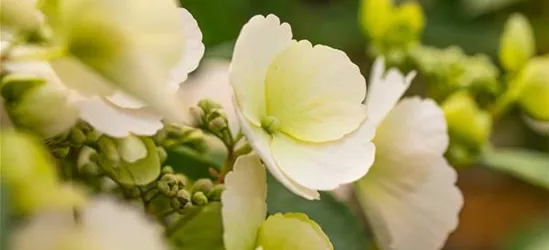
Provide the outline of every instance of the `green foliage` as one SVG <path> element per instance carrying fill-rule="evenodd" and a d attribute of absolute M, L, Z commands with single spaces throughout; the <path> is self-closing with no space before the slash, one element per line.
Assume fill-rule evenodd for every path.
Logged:
<path fill-rule="evenodd" d="M 371 243 L 366 231 L 359 222 L 360 221 L 347 205 L 339 202 L 329 193 L 321 193 L 321 199 L 318 201 L 312 201 L 306 200 L 292 193 L 274 179 L 269 174 L 268 183 L 268 192 L 267 203 L 269 204 L 268 209 L 269 214 L 292 212 L 301 212 L 306 214 L 314 221 L 319 224 L 323 231 L 327 234 L 335 249 L 356 250 L 361 250 L 368 249 Z"/>
<path fill-rule="evenodd" d="M 176 230 L 172 232 L 168 230 L 169 238 L 170 242 L 174 244 L 176 250 L 202 250 L 206 249 L 211 250 L 223 250 L 223 229 L 221 217 L 221 203 L 217 202 L 212 202 L 205 206 L 195 206 L 186 211 L 186 212 L 180 220 L 174 223 L 174 227 Z"/>
<path fill-rule="evenodd" d="M 521 149 L 487 149 L 483 152 L 482 163 L 488 167 L 495 170 L 505 172 L 532 184 L 549 189 L 549 154 Z"/>

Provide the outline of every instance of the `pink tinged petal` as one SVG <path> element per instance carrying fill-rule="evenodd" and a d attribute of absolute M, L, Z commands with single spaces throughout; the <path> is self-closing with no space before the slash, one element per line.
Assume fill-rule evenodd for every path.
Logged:
<path fill-rule="evenodd" d="M 160 117 L 143 110 L 131 110 L 118 108 L 97 97 L 86 99 L 75 103 L 79 106 L 81 119 L 87 122 L 96 129 L 113 137 L 117 137 L 119 138 L 128 136 L 131 134 L 149 136 L 154 135 L 163 125 Z"/>
<path fill-rule="evenodd" d="M 185 8 L 179 8 L 181 19 L 181 24 L 185 41 L 184 44 L 184 50 L 181 56 L 181 58 L 170 72 L 170 77 L 169 81 L 170 85 L 175 85 L 177 91 L 177 86 L 186 80 L 189 73 L 195 70 L 198 66 L 201 59 L 204 54 L 205 48 L 202 42 L 202 34 L 196 21 L 192 15 Z"/>
<path fill-rule="evenodd" d="M 416 74 L 414 71 L 405 76 L 396 69 L 392 68 L 386 73 L 384 71 L 384 61 L 382 57 L 378 57 L 374 63 L 372 69 L 372 73 L 370 81 L 369 92 L 365 102 L 366 104 L 368 119 L 375 123 L 379 124 L 397 103 L 408 88 Z"/>
<path fill-rule="evenodd" d="M 259 126 L 261 118 L 265 116 L 266 112 L 265 99 L 265 79 L 267 72 L 269 66 L 276 56 L 293 43 L 291 27 L 286 23 L 281 24 L 279 19 L 274 15 L 263 16 L 257 15 L 250 19 L 250 21 L 244 25 L 236 42 L 229 73 L 230 82 L 234 89 L 238 105 L 242 110 L 243 115 L 254 124 Z"/>
<path fill-rule="evenodd" d="M 241 128 L 249 143 L 256 153 L 261 159 L 273 177 L 275 177 L 278 181 L 295 194 L 310 200 L 320 199 L 320 195 L 317 191 L 298 184 L 284 173 L 279 167 L 274 159 L 273 155 L 270 148 L 271 140 L 270 136 L 264 132 L 261 128 L 255 126 L 245 118 L 237 107 L 237 116 L 240 122 Z"/>
<path fill-rule="evenodd" d="M 375 150 L 374 144 L 371 141 L 374 135 L 374 127 L 365 122 L 357 131 L 337 141 L 326 143 L 309 143 L 295 140 L 283 134 L 276 134 L 271 145 L 274 158 L 281 170 L 289 177 L 299 184 L 310 189 L 325 190 L 331 190 L 336 188 L 343 184 L 350 183 L 359 179 L 367 173 L 374 160 Z"/>
<path fill-rule="evenodd" d="M 366 110 L 362 103 L 366 94 L 366 82 L 359 69 L 348 57 L 344 52 L 322 45 L 313 46 L 309 41 L 303 40 L 290 46 L 275 58 L 267 71 L 266 86 L 267 115 L 277 118 L 280 122 L 280 131 L 300 140 L 311 142 L 324 142 L 336 140 L 356 130 L 366 118 Z"/>
<path fill-rule="evenodd" d="M 267 197 L 266 171 L 257 155 L 253 154 L 241 156 L 236 160 L 234 170 L 227 174 L 225 181 L 226 188 L 221 197 L 222 205 L 222 216 L 224 231 L 223 236 L 226 250 L 231 250 L 254 249 L 258 233 L 267 213 L 266 197 Z"/>

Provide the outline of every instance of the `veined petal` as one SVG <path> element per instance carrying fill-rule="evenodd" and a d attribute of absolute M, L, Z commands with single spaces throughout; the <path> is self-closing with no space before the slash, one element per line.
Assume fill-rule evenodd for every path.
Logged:
<path fill-rule="evenodd" d="M 266 199 L 267 193 L 266 174 L 265 169 L 262 165 L 260 159 L 254 154 L 249 154 L 238 158 L 235 163 L 234 170 L 227 174 L 225 181 L 226 188 L 221 197 L 222 205 L 222 216 L 224 231 L 223 236 L 226 250 L 252 250 L 256 245 L 256 241 L 259 230 L 265 218 L 267 211 Z"/>
<path fill-rule="evenodd" d="M 332 250 L 333 246 L 328 238 L 319 225 L 307 217 L 307 215 L 299 213 L 290 213 L 282 214 L 278 213 L 268 218 L 261 227 L 258 242 L 260 249 L 267 250 L 307 250 L 311 249 L 324 250 Z"/>
<path fill-rule="evenodd" d="M 339 139 L 357 129 L 366 117 L 365 107 L 361 104 L 366 94 L 366 83 L 357 66 L 353 64 L 344 52 L 325 46 L 320 45 L 312 46 L 310 42 L 303 40 L 291 45 L 274 60 L 267 71 L 266 84 L 267 115 L 277 118 L 280 122 L 280 131 L 300 140 L 312 142 L 325 142 Z"/>
<path fill-rule="evenodd" d="M 280 169 L 289 177 L 299 184 L 310 189 L 323 190 L 332 190 L 343 184 L 346 184 L 357 180 L 366 174 L 374 160 L 375 150 L 374 144 L 371 141 L 374 135 L 374 127 L 366 122 L 355 132 L 337 141 L 326 143 L 309 143 L 293 139 L 281 133 L 274 136 L 271 147 L 274 158 Z"/>
<path fill-rule="evenodd" d="M 368 219 L 372 226 L 374 234 L 381 248 L 390 250 L 413 249 L 435 250 L 441 248 L 449 235 L 458 225 L 458 216 L 463 204 L 463 196 L 455 184 L 457 176 L 452 167 L 448 165 L 443 156 L 432 155 L 430 176 L 421 182 L 415 183 L 417 187 L 413 193 L 405 189 L 386 175 L 377 176 L 373 170 L 364 178 L 357 182 L 357 188 L 358 198 Z M 406 165 L 376 165 L 372 168 L 406 168 Z"/>
<path fill-rule="evenodd" d="M 416 74 L 414 71 L 405 76 L 396 69 L 392 68 L 385 74 L 384 58 L 378 57 L 372 66 L 372 70 L 368 95 L 366 99 L 367 117 L 374 123 L 379 124 L 397 103 L 408 88 Z"/>
<path fill-rule="evenodd" d="M 80 115 L 81 119 L 89 123 L 96 129 L 113 137 L 125 137 L 131 134 L 148 136 L 153 135 L 164 126 L 161 121 L 162 118 L 144 110 L 134 110 L 118 108 L 97 97 L 93 97 L 76 102 L 80 110 Z"/>
<path fill-rule="evenodd" d="M 178 87 L 180 83 L 184 82 L 187 78 L 188 74 L 197 68 L 204 53 L 205 48 L 202 42 L 202 34 L 196 21 L 192 15 L 185 8 L 179 8 L 181 23 L 185 42 L 184 43 L 184 50 L 180 58 L 180 59 L 170 72 L 170 84 L 174 84 Z"/>
<path fill-rule="evenodd" d="M 293 43 L 291 27 L 286 23 L 281 24 L 279 18 L 274 15 L 263 16 L 257 15 L 252 18 L 244 25 L 236 42 L 230 68 L 230 80 L 235 92 L 238 105 L 242 110 L 243 115 L 254 124 L 260 126 L 260 119 L 265 116 L 266 112 L 265 97 L 265 79 L 269 66 L 277 55 Z"/>
<path fill-rule="evenodd" d="M 270 149 L 271 139 L 269 135 L 265 133 L 262 129 L 254 125 L 246 119 L 237 107 L 237 116 L 239 120 L 241 128 L 249 143 L 254 150 L 259 156 L 272 175 L 287 188 L 294 193 L 307 199 L 311 200 L 320 198 L 320 194 L 315 190 L 303 186 L 298 184 L 293 180 L 284 174 L 277 164 Z"/>

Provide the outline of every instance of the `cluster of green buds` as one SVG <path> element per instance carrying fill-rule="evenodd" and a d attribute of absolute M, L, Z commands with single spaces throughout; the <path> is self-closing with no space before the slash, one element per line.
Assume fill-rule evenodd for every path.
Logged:
<path fill-rule="evenodd" d="M 426 46 L 418 46 L 410 52 L 410 58 L 412 62 L 425 76 L 429 82 L 429 96 L 439 100 L 443 100 L 454 92 L 465 90 L 477 93 L 487 93 L 493 95 L 499 91 L 499 83 L 498 81 L 499 71 L 490 59 L 485 55 L 479 54 L 471 56 L 466 55 L 461 48 L 453 46 L 443 49 Z"/>
<path fill-rule="evenodd" d="M 374 54 L 382 54 L 387 58 L 388 62 L 398 64 L 403 62 L 406 57 L 407 51 L 418 44 L 425 22 L 424 14 L 420 6 L 416 1 L 406 2 L 400 5 L 395 6 L 392 0 L 362 0 L 360 14 L 360 23 L 366 33 L 372 41 L 372 46 L 369 50 Z"/>
<path fill-rule="evenodd" d="M 183 146 L 187 146 L 201 152 L 206 149 L 205 137 L 204 132 L 200 129 L 187 126 L 178 125 L 174 124 L 166 124 L 154 137 L 156 143 L 166 150 L 172 149 L 176 147 Z"/>
<path fill-rule="evenodd" d="M 191 112 L 197 121 L 200 128 L 214 135 L 220 139 L 223 143 L 229 147 L 233 144 L 233 138 L 229 126 L 227 115 L 221 105 L 209 99 L 204 99 L 198 102 L 198 107 L 191 108 Z"/>
<path fill-rule="evenodd" d="M 185 175 L 178 173 L 174 173 L 172 167 L 164 167 L 161 178 L 156 183 L 156 187 L 161 194 L 170 199 L 170 205 L 173 210 L 179 213 L 183 213 L 188 208 L 194 206 L 201 206 L 206 205 L 210 202 L 215 201 L 220 201 L 221 194 L 224 189 L 223 184 L 219 184 L 215 185 L 212 180 L 207 178 L 199 179 L 191 183 Z"/>

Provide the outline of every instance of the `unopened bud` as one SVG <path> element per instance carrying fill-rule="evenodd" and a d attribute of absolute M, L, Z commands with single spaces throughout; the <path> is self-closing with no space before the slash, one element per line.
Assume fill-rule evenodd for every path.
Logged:
<path fill-rule="evenodd" d="M 217 117 L 209 122 L 208 127 L 208 129 L 216 133 L 221 131 L 224 129 L 228 128 L 228 123 L 226 119 L 222 117 Z"/>
<path fill-rule="evenodd" d="M 190 114 L 197 123 L 197 124 L 201 124 L 204 118 L 205 114 L 203 110 L 201 108 L 197 107 L 191 107 L 189 110 Z"/>
<path fill-rule="evenodd" d="M 178 179 L 175 174 L 167 174 L 163 176 L 162 176 L 160 180 L 157 183 L 157 187 L 164 195 L 169 196 L 175 196 L 179 190 L 179 186 Z"/>
<path fill-rule="evenodd" d="M 504 68 L 510 71 L 517 71 L 535 54 L 535 44 L 533 31 L 526 17 L 520 14 L 516 13 L 509 17 L 505 25 L 505 27 L 501 37 L 499 56 L 500 61 Z"/>
<path fill-rule="evenodd" d="M 69 137 L 71 142 L 76 145 L 80 145 L 84 143 L 86 141 L 87 137 L 77 126 L 70 131 L 70 133 Z"/>
<path fill-rule="evenodd" d="M 195 182 L 194 183 L 191 190 L 193 194 L 197 192 L 201 192 L 206 194 L 210 192 L 213 188 L 213 184 L 212 180 L 205 178 L 201 178 L 203 179 L 199 179 Z"/>
<path fill-rule="evenodd" d="M 162 174 L 164 175 L 169 174 L 173 174 L 174 172 L 173 168 L 170 166 L 164 166 L 161 171 Z"/>
<path fill-rule="evenodd" d="M 118 152 L 116 144 L 113 140 L 107 137 L 103 136 L 98 140 L 98 144 L 100 152 L 99 153 L 105 155 L 109 161 L 110 161 L 115 165 L 119 164 L 121 160 L 119 155 Z"/>
<path fill-rule="evenodd" d="M 184 188 L 187 185 L 188 181 L 187 177 L 185 175 L 181 174 L 179 174 L 179 173 L 175 175 L 178 184 L 180 189 Z"/>
<path fill-rule="evenodd" d="M 216 201 L 220 201 L 221 197 L 221 195 L 225 189 L 225 186 L 222 184 L 217 184 L 217 186 L 216 184 L 212 190 L 211 189 L 207 196 L 209 200 Z"/>
<path fill-rule="evenodd" d="M 187 206 L 187 205 L 191 199 L 191 196 L 187 190 L 181 188 L 171 200 L 171 205 L 173 209 L 179 212 L 182 212 Z"/>
<path fill-rule="evenodd" d="M 146 157 L 147 155 L 147 149 L 145 145 L 139 137 L 130 135 L 130 136 L 124 138 L 119 141 L 118 145 L 118 149 L 119 153 L 124 161 L 129 163 L 133 163 L 137 161 Z"/>
<path fill-rule="evenodd" d="M 211 112 L 211 110 L 216 109 L 222 108 L 222 106 L 216 102 L 210 99 L 203 99 L 199 101 L 198 106 L 199 107 L 203 110 L 203 112 L 207 114 Z"/>
<path fill-rule="evenodd" d="M 520 85 L 521 89 L 519 97 L 519 102 L 522 107 L 528 114 L 528 115 L 537 120 L 545 121 L 549 121 L 549 56 L 545 57 L 537 57 L 530 60 L 517 78 L 518 83 L 515 85 Z"/>
<path fill-rule="evenodd" d="M 457 92 L 444 101 L 442 107 L 445 113 L 445 117 L 447 121 L 450 135 L 459 137 L 460 140 L 466 142 L 470 147 L 478 148 L 486 142 L 491 132 L 492 126 L 492 119 L 488 112 L 480 109 L 470 94 L 466 92 Z"/>
<path fill-rule="evenodd" d="M 27 77 L 10 75 L 2 80 L 2 96 L 6 100 L 5 109 L 13 123 L 19 127 L 35 132 L 47 138 L 58 135 L 70 129 L 78 121 L 78 111 L 75 106 L 69 104 L 67 92 L 53 84 L 40 79 Z"/>
<path fill-rule="evenodd" d="M 164 148 L 160 147 L 156 147 L 157 154 L 160 162 L 162 165 L 165 162 L 168 156 L 166 150 Z"/>
<path fill-rule="evenodd" d="M 197 192 L 193 194 L 192 199 L 193 204 L 198 205 L 206 205 L 208 203 L 208 199 L 204 193 L 202 192 Z"/>
<path fill-rule="evenodd" d="M 55 155 L 53 156 L 59 159 L 62 159 L 68 156 L 70 149 L 69 147 L 59 147 L 61 148 L 56 148 L 52 150 L 52 154 Z"/>

